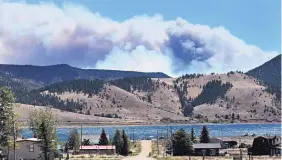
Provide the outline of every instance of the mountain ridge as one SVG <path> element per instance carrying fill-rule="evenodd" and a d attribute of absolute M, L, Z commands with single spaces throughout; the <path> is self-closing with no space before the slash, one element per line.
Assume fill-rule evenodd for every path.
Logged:
<path fill-rule="evenodd" d="M 37 82 L 37 83 L 48 84 L 76 79 L 100 79 L 107 80 L 119 78 L 144 76 L 152 78 L 170 78 L 169 76 L 161 72 L 147 72 L 127 71 L 111 70 L 89 69 L 84 69 L 73 67 L 69 65 L 65 64 L 52 65 L 48 66 L 25 65 L 4 64 L 0 64 L 0 72 L 8 75 L 13 78 L 31 79 Z"/>

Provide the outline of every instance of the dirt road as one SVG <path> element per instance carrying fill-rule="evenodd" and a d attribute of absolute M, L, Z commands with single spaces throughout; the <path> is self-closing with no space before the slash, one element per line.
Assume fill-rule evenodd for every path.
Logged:
<path fill-rule="evenodd" d="M 139 155 L 135 156 L 129 157 L 124 158 L 123 160 L 156 160 L 153 158 L 148 157 L 148 156 L 151 151 L 151 141 L 149 140 L 143 140 L 142 142 L 141 140 L 141 145 L 142 149 Z"/>

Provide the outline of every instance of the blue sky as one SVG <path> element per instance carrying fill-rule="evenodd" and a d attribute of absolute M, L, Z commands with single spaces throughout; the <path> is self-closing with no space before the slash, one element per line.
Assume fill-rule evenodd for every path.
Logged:
<path fill-rule="evenodd" d="M 163 72 L 172 76 L 176 76 L 187 73 L 223 73 L 233 70 L 247 71 L 262 64 L 281 53 L 281 16 L 281 0 L 146 0 L 55 0 L 51 1 L 25 0 L 27 1 L 13 0 L 0 0 L 0 63 L 17 64 L 50 65 L 63 63 L 82 68 L 112 69 L 151 72 Z"/>
<path fill-rule="evenodd" d="M 149 15 L 160 14 L 167 20 L 172 20 L 181 17 L 191 23 L 208 25 L 212 27 L 217 26 L 223 26 L 227 29 L 234 35 L 242 39 L 249 44 L 253 44 L 267 51 L 276 51 L 280 52 L 281 48 L 281 0 L 70 0 L 66 1 L 60 0 L 55 0 L 51 1 L 60 5 L 65 2 L 72 2 L 86 6 L 93 12 L 98 12 L 103 16 L 109 17 L 114 20 L 119 21 L 123 21 L 137 15 L 141 15 L 145 14 Z M 38 3 L 38 0 L 27 0 L 28 3 Z"/>

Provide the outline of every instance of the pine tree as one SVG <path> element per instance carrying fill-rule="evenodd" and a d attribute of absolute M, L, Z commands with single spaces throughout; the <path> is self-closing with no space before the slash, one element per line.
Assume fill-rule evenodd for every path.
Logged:
<path fill-rule="evenodd" d="M 99 145 L 108 145 L 109 143 L 107 136 L 104 129 L 102 129 L 102 130 L 99 141 Z"/>
<path fill-rule="evenodd" d="M 29 122 L 30 128 L 33 132 L 35 136 L 36 134 L 40 140 L 41 138 L 40 148 L 43 153 L 43 158 L 46 160 L 52 159 L 54 156 L 54 152 L 52 152 L 56 149 L 57 145 L 57 135 L 56 124 L 56 120 L 50 108 L 45 108 L 47 109 L 41 109 L 38 111 L 36 110 L 30 113 L 29 118 Z"/>
<path fill-rule="evenodd" d="M 16 116 L 14 112 L 13 111 L 14 96 L 10 89 L 7 87 L 0 87 L 0 148 L 5 148 L 9 153 L 9 147 L 10 149 L 13 145 L 13 136 L 17 136 L 18 135 L 20 131 L 18 127 L 19 122 L 16 122 Z M 16 133 L 16 135 L 13 134 Z"/>
<path fill-rule="evenodd" d="M 74 150 L 74 152 L 78 152 L 80 145 L 80 136 L 77 129 L 73 129 L 69 134 L 68 139 L 68 144 L 69 148 Z"/>
<path fill-rule="evenodd" d="M 203 126 L 200 137 L 200 143 L 209 143 L 210 139 L 209 134 L 209 132 L 206 126 Z"/>
<path fill-rule="evenodd" d="M 113 138 L 112 144 L 115 145 L 116 149 L 116 153 L 121 154 L 122 147 L 123 143 L 122 138 L 120 131 L 120 130 L 117 129 L 115 134 Z"/>
<path fill-rule="evenodd" d="M 190 155 L 192 152 L 192 144 L 190 139 L 191 139 L 189 135 L 185 132 L 185 130 L 181 128 L 180 130 L 179 130 L 175 133 L 173 135 L 172 145 L 173 149 L 173 156 L 179 156 Z"/>
<path fill-rule="evenodd" d="M 127 156 L 129 153 L 129 141 L 127 136 L 125 132 L 125 130 L 123 130 L 122 133 L 122 144 L 121 155 Z"/>
<path fill-rule="evenodd" d="M 0 145 L 7 146 L 9 140 L 9 136 L 11 136 L 11 131 L 10 127 L 13 113 L 13 107 L 14 97 L 12 92 L 6 87 L 2 87 L 1 89 L 0 87 L 0 133 L 4 133 L 0 135 Z"/>
<path fill-rule="evenodd" d="M 191 140 L 194 144 L 196 142 L 196 138 L 194 130 L 194 128 L 192 128 L 191 131 L 190 135 L 191 139 Z"/>

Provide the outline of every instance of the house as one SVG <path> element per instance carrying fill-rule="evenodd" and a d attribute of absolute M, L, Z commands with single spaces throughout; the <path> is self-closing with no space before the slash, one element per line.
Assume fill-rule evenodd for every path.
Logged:
<path fill-rule="evenodd" d="M 28 160 L 37 160 L 41 152 L 40 147 L 40 141 L 42 140 L 35 138 L 28 138 L 26 139 L 20 139 L 16 140 L 17 145 L 16 152 L 16 158 L 17 160 L 21 159 Z M 9 159 L 14 159 L 14 150 L 10 150 L 9 155 Z"/>
<path fill-rule="evenodd" d="M 101 154 L 112 155 L 116 153 L 115 148 L 115 146 L 111 145 L 92 145 L 88 146 L 80 146 L 80 153 L 83 154 Z"/>
<path fill-rule="evenodd" d="M 238 143 L 237 141 L 230 139 L 232 138 L 225 137 L 217 138 L 215 137 L 210 139 L 210 143 L 221 143 L 222 147 L 225 148 L 234 148 Z"/>
<path fill-rule="evenodd" d="M 219 154 L 219 149 L 222 149 L 222 147 L 221 143 L 195 143 L 194 145 L 193 143 L 194 153 L 197 156 L 207 155 L 205 156 L 218 156 Z"/>
<path fill-rule="evenodd" d="M 252 147 L 248 148 L 248 154 L 251 155 L 270 155 L 272 156 L 277 155 L 281 155 L 281 137 L 275 136 L 268 136 L 266 137 L 262 136 L 258 136 L 260 137 L 256 137 L 253 141 L 253 143 Z"/>

